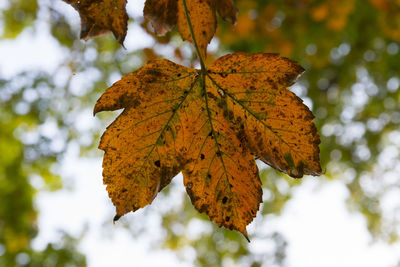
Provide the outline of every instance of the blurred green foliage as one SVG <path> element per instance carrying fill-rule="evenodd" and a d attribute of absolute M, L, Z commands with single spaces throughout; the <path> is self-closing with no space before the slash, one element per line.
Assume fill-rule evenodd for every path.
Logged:
<path fill-rule="evenodd" d="M 391 194 L 399 193 L 400 105 L 400 1 L 376 0 L 236 0 L 239 11 L 238 23 L 235 28 L 221 21 L 217 32 L 218 48 L 213 48 L 208 57 L 208 63 L 229 51 L 264 52 L 280 53 L 298 62 L 308 70 L 293 89 L 312 108 L 321 137 L 321 160 L 327 175 L 317 179 L 340 180 L 349 190 L 348 207 L 365 215 L 371 235 L 388 243 L 398 242 L 400 219 L 393 215 L 400 204 L 395 202 L 393 210 L 386 211 L 381 202 Z M 92 108 L 98 96 L 115 80 L 139 67 L 147 60 L 156 57 L 165 57 L 186 65 L 197 65 L 196 57 L 188 44 L 182 42 L 175 32 L 163 37 L 148 37 L 151 41 L 145 49 L 122 49 L 110 34 L 85 43 L 76 39 L 79 34 L 79 18 L 67 4 L 58 0 L 28 1 L 21 0 L 9 0 L 0 12 L 1 39 L 16 38 L 27 29 L 42 30 L 43 24 L 48 25 L 51 37 L 63 48 L 66 55 L 60 62 L 59 66 L 50 72 L 29 70 L 8 78 L 0 76 L 0 231 L 0 266 L 86 266 L 85 259 L 76 248 L 77 240 L 65 234 L 63 239 L 48 245 L 46 249 L 37 252 L 31 245 L 38 232 L 37 221 L 38 211 L 33 203 L 38 191 L 59 189 L 63 185 L 55 170 L 69 144 L 79 144 L 83 155 L 100 156 L 95 148 L 104 125 L 113 118 L 109 115 L 101 115 L 102 125 L 83 130 L 76 126 L 75 119 L 81 112 Z M 220 266 L 234 263 L 249 266 L 283 266 L 287 243 L 279 233 L 255 234 L 252 238 L 270 240 L 274 245 L 270 254 L 259 255 L 251 252 L 248 243 L 236 233 L 218 228 L 193 209 L 187 197 L 182 204 L 161 213 L 164 235 L 154 246 L 161 248 L 170 248 L 182 257 L 186 247 L 195 250 L 194 264 L 198 266 Z M 264 196 L 260 221 L 278 216 L 291 196 L 292 187 L 301 186 L 301 180 L 294 180 L 267 167 L 262 172 Z M 132 16 L 129 28 L 140 27 L 148 34 L 152 27 L 141 17 Z M 205 231 L 188 239 L 188 230 L 198 223 Z M 48 135 L 42 129 L 49 125 L 55 125 L 56 134 Z M 135 237 L 146 232 L 127 224 Z M 135 43 L 135 38 L 128 29 L 127 43 Z M 75 84 L 82 81 L 76 77 L 85 77 L 85 87 L 81 88 Z M 167 197 L 170 189 L 166 188 L 162 195 Z M 36 186 L 38 178 L 44 186 Z M 1 62 L 0 67 L 7 68 L 6 64 Z"/>
<path fill-rule="evenodd" d="M 24 29 L 26 27 L 30 25 L 35 21 L 38 7 L 37 1 L 35 0 L 26 1 L 22 0 L 11 0 L 7 3 L 9 8 L 4 9 L 1 14 L 2 18 L 3 26 L 3 38 L 14 38 L 18 36 Z"/>

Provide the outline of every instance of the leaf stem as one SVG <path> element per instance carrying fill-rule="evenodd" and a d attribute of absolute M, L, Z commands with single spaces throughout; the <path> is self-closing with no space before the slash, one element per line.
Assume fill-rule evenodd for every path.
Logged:
<path fill-rule="evenodd" d="M 204 72 L 206 71 L 206 68 L 198 45 L 197 42 L 194 32 L 192 23 L 190 18 L 186 0 L 182 0 L 183 2 L 184 9 L 185 13 L 185 15 L 193 41 L 198 55 L 201 67 L 201 71 Z"/>

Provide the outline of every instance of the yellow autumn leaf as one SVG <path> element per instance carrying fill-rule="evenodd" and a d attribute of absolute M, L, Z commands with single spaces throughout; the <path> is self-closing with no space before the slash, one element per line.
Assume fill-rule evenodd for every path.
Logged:
<path fill-rule="evenodd" d="M 297 64 L 276 54 L 251 54 L 237 53 L 222 57 L 207 69 L 199 70 L 183 67 L 166 60 L 153 61 L 137 71 L 125 76 L 106 91 L 97 102 L 94 112 L 125 108 L 121 115 L 109 126 L 103 135 L 99 147 L 105 151 L 103 166 L 104 183 L 117 211 L 116 219 L 130 211 L 134 211 L 151 203 L 158 192 L 169 183 L 174 176 L 182 171 L 187 192 L 196 209 L 207 214 L 217 225 L 240 231 L 247 237 L 246 227 L 254 218 L 262 200 L 262 190 L 255 159 L 259 158 L 273 167 L 294 177 L 300 177 L 304 174 L 321 175 L 319 159 L 319 137 L 313 121 L 313 115 L 300 99 L 287 89 L 304 70 Z"/>

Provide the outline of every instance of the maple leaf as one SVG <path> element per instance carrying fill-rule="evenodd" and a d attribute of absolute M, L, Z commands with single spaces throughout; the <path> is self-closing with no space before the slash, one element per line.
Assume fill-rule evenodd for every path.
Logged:
<path fill-rule="evenodd" d="M 63 0 L 74 7 L 79 13 L 81 20 L 81 31 L 80 38 L 86 40 L 105 34 L 111 31 L 122 46 L 127 32 L 127 26 L 128 16 L 126 12 L 126 0 Z"/>
<path fill-rule="evenodd" d="M 205 56 L 207 46 L 215 34 L 217 23 L 215 12 L 216 10 L 223 19 L 233 24 L 236 22 L 237 14 L 237 10 L 232 0 L 187 0 L 186 2 L 179 0 L 147 0 L 144 9 L 144 17 L 150 20 L 156 33 L 160 35 L 163 35 L 171 30 L 177 25 L 180 33 L 183 39 L 194 43 L 191 32 L 192 29 L 200 50 L 203 57 Z M 186 15 L 190 16 L 191 24 L 189 25 Z"/>
<path fill-rule="evenodd" d="M 305 174 L 321 175 L 318 146 L 320 142 L 311 111 L 303 104 L 301 99 L 287 89 L 304 71 L 297 63 L 278 55 L 261 53 L 255 54 L 235 53 L 219 59 L 207 69 L 198 70 L 181 66 L 167 60 L 151 61 L 137 71 L 127 75 L 106 90 L 96 103 L 95 112 L 125 109 L 103 134 L 99 148 L 105 151 L 103 163 L 103 177 L 110 197 L 116 208 L 116 219 L 125 214 L 143 207 L 151 203 L 159 191 L 169 184 L 172 178 L 182 171 L 187 192 L 197 211 L 204 212 L 218 225 L 239 231 L 247 237 L 246 227 L 254 218 L 262 200 L 262 190 L 255 158 L 259 158 L 267 164 L 294 177 L 301 177 Z"/>

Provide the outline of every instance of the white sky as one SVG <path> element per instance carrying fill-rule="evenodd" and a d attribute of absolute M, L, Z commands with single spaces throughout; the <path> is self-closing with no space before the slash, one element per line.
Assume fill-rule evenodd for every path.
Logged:
<path fill-rule="evenodd" d="M 321 182 L 319 178 L 305 177 L 303 185 L 295 189 L 294 196 L 288 203 L 281 217 L 264 222 L 255 221 L 249 228 L 249 233 L 279 230 L 289 242 L 287 258 L 287 267 L 354 267 L 358 266 L 369 267 L 393 267 L 400 256 L 400 246 L 391 246 L 379 243 L 371 244 L 365 221 L 362 216 L 346 211 L 345 200 L 348 193 L 342 182 Z M 74 189 L 65 189 L 52 193 L 40 193 L 36 202 L 40 211 L 39 222 L 40 233 L 34 244 L 36 248 L 42 248 L 46 244 L 60 238 L 60 229 L 77 237 L 86 226 L 88 230 L 79 247 L 87 256 L 89 267 L 128 266 L 190 266 L 179 262 L 176 256 L 168 251 L 150 251 L 148 240 L 134 240 L 128 232 L 117 224 L 112 227 L 111 237 L 104 236 L 102 225 L 106 220 L 112 225 L 113 208 L 102 183 L 101 166 L 101 159 L 78 159 L 76 148 L 72 146 L 62 164 L 63 180 Z M 45 26 L 41 31 L 35 32 L 28 30 L 15 40 L 0 40 L 0 74 L 10 77 L 21 70 L 39 68 L 50 72 L 67 55 L 48 34 Z M 127 39 L 127 49 L 131 50 L 145 46 L 151 41 L 138 29 L 129 29 Z M 128 9 L 130 13 L 137 15 L 137 10 L 142 10 L 143 1 L 129 1 Z M 253 251 L 263 253 L 265 241 L 256 239 L 250 245 Z M 142 217 L 139 213 L 127 216 L 127 220 L 135 220 Z M 87 121 L 95 119 L 88 113 Z M 161 233 L 155 229 L 154 235 Z M 176 180 L 182 184 L 181 177 Z M 136 48 L 134 43 L 139 41 Z"/>

